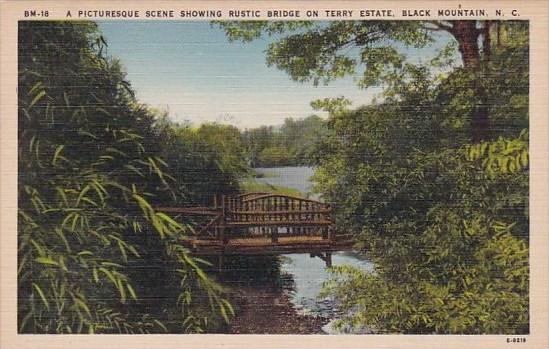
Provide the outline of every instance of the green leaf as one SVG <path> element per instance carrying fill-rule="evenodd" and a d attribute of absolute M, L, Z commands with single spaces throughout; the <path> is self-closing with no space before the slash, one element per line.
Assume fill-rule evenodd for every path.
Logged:
<path fill-rule="evenodd" d="M 225 306 L 228 310 L 229 309 L 230 314 L 234 316 L 235 314 L 233 306 L 230 303 L 230 302 L 225 299 L 221 299 L 221 301 Z"/>
<path fill-rule="evenodd" d="M 78 298 L 74 298 L 75 305 L 76 305 L 80 308 L 84 310 L 89 317 L 91 317 L 92 316 L 89 308 L 87 304 L 80 299 Z"/>
<path fill-rule="evenodd" d="M 124 286 L 124 285 L 121 279 L 117 279 L 117 283 L 116 284 L 120 294 L 120 297 L 121 303 L 125 304 L 126 302 L 126 292 Z"/>
<path fill-rule="evenodd" d="M 71 249 L 68 241 L 62 229 L 58 228 L 56 228 L 55 231 L 57 235 L 61 238 L 64 244 L 67 251 L 67 252 L 71 253 Z"/>
<path fill-rule="evenodd" d="M 41 90 L 33 99 L 30 104 L 28 108 L 29 110 L 37 103 L 46 95 L 46 92 L 43 90 Z"/>
<path fill-rule="evenodd" d="M 116 286 L 117 286 L 117 281 L 113 274 L 110 271 L 103 267 L 100 267 L 99 270 L 100 271 L 105 274 L 112 283 Z"/>
<path fill-rule="evenodd" d="M 127 164 L 123 167 L 126 168 L 130 170 L 135 173 L 141 177 L 145 178 L 145 175 L 139 170 L 134 166 L 132 165 Z"/>
<path fill-rule="evenodd" d="M 166 332 L 168 332 L 168 329 L 167 328 L 163 323 L 156 319 L 154 319 L 153 322 L 157 324 L 160 327 Z"/>
<path fill-rule="evenodd" d="M 92 270 L 93 281 L 94 279 L 95 283 L 98 283 L 99 282 L 99 278 L 97 269 L 95 266 Z"/>
<path fill-rule="evenodd" d="M 54 156 L 52 160 L 52 164 L 55 166 L 60 154 L 64 147 L 64 145 L 58 145 L 54 154 Z"/>
<path fill-rule="evenodd" d="M 40 81 L 39 81 L 29 90 L 30 91 L 26 94 L 30 96 L 35 90 L 43 86 L 43 83 Z"/>
<path fill-rule="evenodd" d="M 79 129 L 78 132 L 79 135 L 82 135 L 87 136 L 94 139 L 95 140 L 99 139 L 96 136 L 89 132 L 82 129 Z"/>
<path fill-rule="evenodd" d="M 142 197 L 136 193 L 135 192 L 132 196 L 138 203 L 140 207 L 145 215 L 147 217 L 152 220 L 154 220 L 154 211 L 151 205 Z"/>
<path fill-rule="evenodd" d="M 33 239 L 30 239 L 31 244 L 32 244 L 40 256 L 44 256 L 46 253 L 44 248 L 37 242 Z"/>
<path fill-rule="evenodd" d="M 137 296 L 133 288 L 130 283 L 127 283 L 126 286 L 131 296 L 134 300 L 137 300 Z"/>
<path fill-rule="evenodd" d="M 155 215 L 163 220 L 167 222 L 173 227 L 177 229 L 182 230 L 183 228 L 179 223 L 167 215 L 161 212 L 156 212 Z"/>
<path fill-rule="evenodd" d="M 48 257 L 38 257 L 34 259 L 36 260 L 35 261 L 42 264 L 54 265 L 57 266 L 59 265 L 58 262 Z"/>
<path fill-rule="evenodd" d="M 63 98 L 66 106 L 69 107 L 70 107 L 70 104 L 67 93 L 65 92 L 63 92 Z"/>
<path fill-rule="evenodd" d="M 41 299 L 47 310 L 51 309 L 50 308 L 49 303 L 46 298 L 43 291 L 42 290 L 36 283 L 32 283 L 33 288 L 37 291 Z"/>

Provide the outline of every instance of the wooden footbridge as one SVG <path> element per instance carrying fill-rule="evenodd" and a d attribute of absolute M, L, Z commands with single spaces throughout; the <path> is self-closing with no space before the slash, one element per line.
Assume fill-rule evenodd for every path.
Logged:
<path fill-rule="evenodd" d="M 196 233 L 188 242 L 188 247 L 194 255 L 220 255 L 220 268 L 223 263 L 223 255 L 258 255 L 300 253 L 308 253 L 312 256 L 318 256 L 324 260 L 329 267 L 331 263 L 331 255 L 332 251 L 347 250 L 353 246 L 350 237 L 335 233 L 332 217 L 332 209 L 327 203 L 293 196 L 268 193 L 249 193 L 236 195 L 215 195 L 212 207 L 157 208 L 157 210 L 176 215 L 197 216 L 194 220 L 204 222 L 198 228 Z"/>

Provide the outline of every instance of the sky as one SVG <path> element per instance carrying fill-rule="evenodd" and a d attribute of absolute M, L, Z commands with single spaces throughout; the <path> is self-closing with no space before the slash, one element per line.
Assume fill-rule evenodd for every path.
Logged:
<path fill-rule="evenodd" d="M 257 127 L 261 125 L 280 125 L 287 117 L 302 118 L 314 114 L 325 116 L 311 108 L 310 102 L 317 99 L 344 96 L 352 101 L 355 107 L 371 102 L 373 95 L 380 93 L 379 89 L 359 89 L 353 76 L 332 82 L 328 85 L 315 87 L 310 83 L 293 82 L 286 73 L 274 67 L 268 67 L 265 62 L 265 51 L 272 39 L 258 39 L 249 43 L 229 42 L 222 29 L 205 21 L 98 21 L 99 27 L 108 44 L 108 54 L 120 60 L 139 101 L 161 110 L 167 110 L 171 119 L 178 122 L 188 121 L 196 125 L 206 122 L 216 122 L 234 125 L 242 129 Z M 447 42 L 448 38 L 443 37 L 434 49 L 408 50 L 407 54 L 422 59 L 433 55 L 436 48 Z"/>

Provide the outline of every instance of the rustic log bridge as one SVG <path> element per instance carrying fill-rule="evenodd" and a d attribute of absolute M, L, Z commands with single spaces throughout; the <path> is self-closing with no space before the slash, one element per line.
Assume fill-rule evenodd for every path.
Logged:
<path fill-rule="evenodd" d="M 155 208 L 159 211 L 177 214 L 211 216 L 210 220 L 199 229 L 197 234 L 188 240 L 188 246 L 194 255 L 218 255 L 221 267 L 225 255 L 265 255 L 295 253 L 308 253 L 312 256 L 320 256 L 329 267 L 331 263 L 331 252 L 351 249 L 353 244 L 349 237 L 338 236 L 333 228 L 332 209 L 327 203 L 293 196 L 268 193 L 247 193 L 236 195 L 215 195 L 212 207 Z"/>

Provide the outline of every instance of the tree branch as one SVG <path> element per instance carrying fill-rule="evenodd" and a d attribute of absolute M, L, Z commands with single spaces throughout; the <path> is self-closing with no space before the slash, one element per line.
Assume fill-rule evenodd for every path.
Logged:
<path fill-rule="evenodd" d="M 425 21 L 426 24 L 430 24 L 434 26 L 434 28 L 430 27 L 424 27 L 425 29 L 430 30 L 443 30 L 451 32 L 453 30 L 453 26 L 448 24 L 446 24 L 442 21 L 439 21 L 432 20 L 428 21 Z"/>

